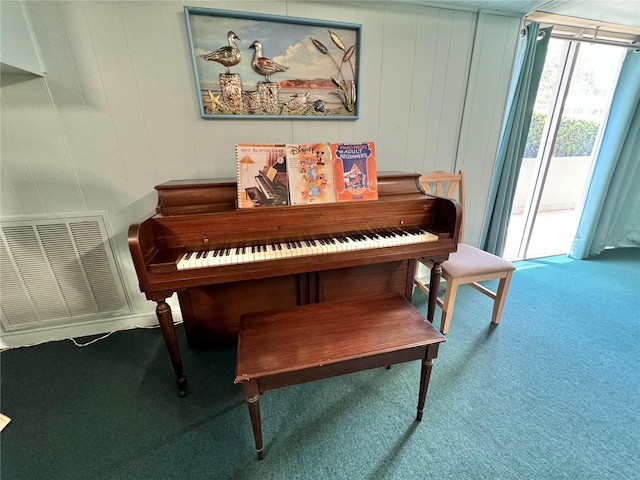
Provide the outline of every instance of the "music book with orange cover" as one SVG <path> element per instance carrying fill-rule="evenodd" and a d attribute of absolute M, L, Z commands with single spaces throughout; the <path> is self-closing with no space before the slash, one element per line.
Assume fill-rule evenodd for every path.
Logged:
<path fill-rule="evenodd" d="M 331 147 L 334 169 L 334 175 L 336 186 L 336 198 L 338 202 L 373 200 L 378 200 L 378 189 L 374 142 L 364 142 L 360 143 L 332 143 Z"/>
<path fill-rule="evenodd" d="M 333 164 L 332 164 L 330 143 L 286 144 L 286 156 L 289 184 L 290 200 L 292 205 L 316 204 L 336 202 Z"/>
<path fill-rule="evenodd" d="M 236 147 L 238 208 L 250 208 L 289 205 L 289 195 L 287 169 L 285 158 L 285 144 L 237 144 Z"/>

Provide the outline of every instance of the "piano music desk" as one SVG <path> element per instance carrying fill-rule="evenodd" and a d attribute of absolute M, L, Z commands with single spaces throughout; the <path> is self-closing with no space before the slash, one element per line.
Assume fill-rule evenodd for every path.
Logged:
<path fill-rule="evenodd" d="M 290 309 L 246 314 L 242 317 L 238 346 L 235 384 L 241 382 L 248 406 L 254 435 L 258 461 L 264 457 L 261 424 L 259 398 L 265 391 L 324 378 L 415 360 L 422 360 L 416 421 L 421 421 L 433 361 L 445 337 L 412 306 L 405 298 L 398 294 L 383 294 L 301 306 Z"/>

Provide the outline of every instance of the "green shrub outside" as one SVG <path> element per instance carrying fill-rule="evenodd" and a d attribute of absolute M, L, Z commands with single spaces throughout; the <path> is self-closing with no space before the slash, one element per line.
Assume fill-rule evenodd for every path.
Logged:
<path fill-rule="evenodd" d="M 557 137 L 553 156 L 558 157 L 569 157 L 590 156 L 593 148 L 598 131 L 599 123 L 591 121 L 579 120 L 571 118 L 564 118 L 561 122 Z M 533 158 L 537 157 L 539 147 L 546 119 L 546 115 L 534 113 L 532 119 L 523 158 Z"/>

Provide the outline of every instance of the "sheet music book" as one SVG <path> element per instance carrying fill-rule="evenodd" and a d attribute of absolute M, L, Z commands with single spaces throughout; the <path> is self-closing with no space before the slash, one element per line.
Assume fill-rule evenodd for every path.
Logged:
<path fill-rule="evenodd" d="M 335 173 L 334 174 L 336 185 L 336 198 L 338 202 L 351 201 L 378 200 L 378 189 L 374 142 L 363 142 L 361 143 L 331 143 L 331 149 Z"/>
<path fill-rule="evenodd" d="M 299 144 L 286 144 L 286 157 L 289 185 L 291 205 L 330 203 L 336 201 L 334 178 L 334 171 L 332 161 L 330 144 L 326 142 L 321 143 Z"/>
<path fill-rule="evenodd" d="M 285 158 L 285 144 L 237 144 L 236 148 L 238 208 L 252 208 L 285 205 L 289 205 L 289 184 L 287 172 L 287 164 Z"/>

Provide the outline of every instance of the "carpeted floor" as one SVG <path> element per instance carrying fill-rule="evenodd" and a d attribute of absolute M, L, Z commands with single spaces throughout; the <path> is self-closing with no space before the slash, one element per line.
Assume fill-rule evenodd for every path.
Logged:
<path fill-rule="evenodd" d="M 582 262 L 561 257 L 518 263 L 500 326 L 489 325 L 491 306 L 488 299 L 468 286 L 459 291 L 452 326 L 434 366 L 423 422 L 414 423 L 420 364 L 416 362 L 344 376 L 268 392 L 261 399 L 266 459 L 256 462 L 250 422 L 240 387 L 233 384 L 235 349 L 189 352 L 179 327 L 183 359 L 191 388 L 188 397 L 177 398 L 170 364 L 159 330 L 122 331 L 82 349 L 67 341 L 2 352 L 1 411 L 13 419 L 1 434 L 1 480 L 78 479 L 507 479 L 640 479 L 640 253 L 640 249 L 619 249 Z M 424 312 L 427 299 L 418 291 L 413 302 Z"/>

